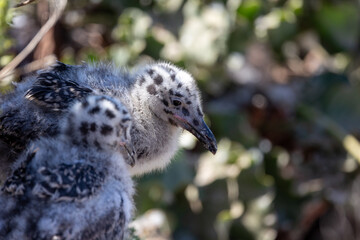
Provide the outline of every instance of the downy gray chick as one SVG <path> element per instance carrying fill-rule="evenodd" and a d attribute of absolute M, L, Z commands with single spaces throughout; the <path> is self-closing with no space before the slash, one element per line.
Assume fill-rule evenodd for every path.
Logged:
<path fill-rule="evenodd" d="M 90 65 L 71 66 L 58 62 L 55 66 L 41 72 L 18 86 L 15 92 L 7 96 L 2 107 L 3 112 L 0 118 L 0 155 L 3 151 L 3 159 L 0 159 L 0 168 L 5 176 L 7 170 L 13 159 L 26 145 L 30 140 L 43 135 L 56 135 L 58 131 L 58 120 L 73 102 L 76 99 L 81 99 L 90 94 L 104 94 L 119 99 L 129 110 L 133 118 L 133 127 L 131 131 L 132 141 L 138 157 L 134 167 L 128 168 L 132 175 L 139 175 L 157 169 L 162 169 L 168 164 L 178 148 L 178 139 L 182 129 L 190 131 L 210 151 L 215 154 L 217 149 L 215 137 L 204 121 L 199 91 L 195 81 L 189 73 L 168 63 L 155 63 L 142 66 L 130 73 L 123 69 L 116 68 L 112 65 L 100 64 L 94 66 Z"/>
<path fill-rule="evenodd" d="M 0 240 L 37 240 L 41 239 L 52 240 L 100 240 L 117 239 L 122 240 L 133 211 L 133 184 L 123 157 L 119 150 L 131 142 L 130 132 L 132 121 L 128 110 L 118 101 L 107 96 L 90 96 L 80 102 L 75 103 L 61 121 L 60 134 L 55 137 L 43 137 L 31 143 L 30 147 L 22 154 L 13 166 L 14 170 L 3 186 L 0 198 Z"/>

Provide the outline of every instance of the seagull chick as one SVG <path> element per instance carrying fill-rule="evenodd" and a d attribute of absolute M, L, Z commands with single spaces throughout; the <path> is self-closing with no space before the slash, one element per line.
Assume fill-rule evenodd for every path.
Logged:
<path fill-rule="evenodd" d="M 0 161 L 0 168 L 5 176 L 8 164 L 26 146 L 27 142 L 40 136 L 56 135 L 58 131 L 58 120 L 68 109 L 76 99 L 82 99 L 89 94 L 103 94 L 120 100 L 130 111 L 133 119 L 133 126 L 131 130 L 132 144 L 135 148 L 137 160 L 134 166 L 128 168 L 132 175 L 140 175 L 158 169 L 164 168 L 171 160 L 178 148 L 178 139 L 183 128 L 189 131 L 210 151 L 215 154 L 217 150 L 216 140 L 213 134 L 204 121 L 199 91 L 192 76 L 184 70 L 167 63 L 157 63 L 149 64 L 139 67 L 131 73 L 107 64 L 70 66 L 59 62 L 57 64 L 20 84 L 14 93 L 6 95 L 0 118 L 0 152 L 8 152 Z"/>
<path fill-rule="evenodd" d="M 127 166 L 120 149 L 131 147 L 131 138 L 130 133 L 132 120 L 129 112 L 120 102 L 107 96 L 90 96 L 80 101 L 75 103 L 61 121 L 60 132 L 56 137 L 42 137 L 31 143 L 31 147 L 26 150 L 13 165 L 14 170 L 3 186 L 0 196 L 0 239 L 13 240 L 17 239 L 30 240 L 34 239 L 65 240 L 92 240 L 123 239 L 133 211 L 133 183 L 127 170 Z"/>

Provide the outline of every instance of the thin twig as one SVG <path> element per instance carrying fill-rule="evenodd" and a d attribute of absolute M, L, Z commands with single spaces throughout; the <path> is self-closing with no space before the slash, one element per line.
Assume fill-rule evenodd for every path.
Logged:
<path fill-rule="evenodd" d="M 14 6 L 14 8 L 16 8 L 24 6 L 29 4 L 37 0 L 26 0 Z"/>
<path fill-rule="evenodd" d="M 52 4 L 53 13 L 48 20 L 29 43 L 15 58 L 0 71 L 0 81 L 6 76 L 7 76 L 12 73 L 17 66 L 31 53 L 40 41 L 44 36 L 55 24 L 61 15 L 66 6 L 67 2 L 67 0 L 51 0 L 48 2 Z"/>
<path fill-rule="evenodd" d="M 3 78 L 5 78 L 11 75 L 17 75 L 15 76 L 21 75 L 25 75 L 30 73 L 47 67 L 55 63 L 57 59 L 55 55 L 53 54 L 52 54 L 42 58 L 29 63 L 22 67 L 15 69 L 11 72 L 8 73 L 3 76 Z"/>

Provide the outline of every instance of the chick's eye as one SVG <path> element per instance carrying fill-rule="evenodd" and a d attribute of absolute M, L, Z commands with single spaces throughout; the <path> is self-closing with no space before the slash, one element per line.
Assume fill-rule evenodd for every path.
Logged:
<path fill-rule="evenodd" d="M 181 101 L 177 100 L 173 100 L 172 102 L 174 106 L 180 106 L 182 104 Z"/>

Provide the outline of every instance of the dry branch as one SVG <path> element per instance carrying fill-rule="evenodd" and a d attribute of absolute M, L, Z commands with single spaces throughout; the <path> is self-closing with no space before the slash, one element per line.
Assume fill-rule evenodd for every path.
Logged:
<path fill-rule="evenodd" d="M 35 1 L 36 0 L 26 0 L 16 5 L 15 6 L 14 8 L 16 8 L 24 6 L 29 4 Z"/>
<path fill-rule="evenodd" d="M 0 81 L 5 77 L 13 73 L 15 68 L 31 53 L 40 41 L 44 36 L 55 24 L 58 20 L 65 8 L 67 3 L 67 0 L 50 0 L 49 2 L 53 10 L 52 14 L 47 21 L 38 32 L 25 48 L 8 64 L 0 71 Z"/>

